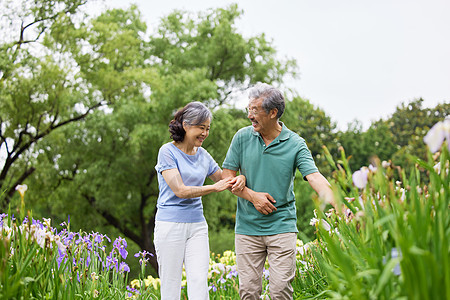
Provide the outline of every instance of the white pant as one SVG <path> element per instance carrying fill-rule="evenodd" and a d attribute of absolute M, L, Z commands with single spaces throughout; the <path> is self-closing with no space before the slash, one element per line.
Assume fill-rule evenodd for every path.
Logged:
<path fill-rule="evenodd" d="M 184 262 L 186 273 L 188 297 L 191 300 L 202 300 L 209 299 L 209 295 L 207 279 L 208 273 L 210 252 L 209 254 L 208 226 L 206 222 L 194 223 L 180 223 L 160 221 L 156 221 L 155 226 L 154 239 L 159 269 L 159 275 L 161 282 L 161 300 L 175 300 L 180 299 L 182 274 L 182 268 Z"/>

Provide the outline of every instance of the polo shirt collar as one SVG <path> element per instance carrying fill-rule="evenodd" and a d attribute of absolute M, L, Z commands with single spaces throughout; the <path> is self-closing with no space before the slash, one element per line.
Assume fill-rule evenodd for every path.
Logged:
<path fill-rule="evenodd" d="M 281 141 L 283 141 L 289 139 L 290 135 L 289 133 L 289 129 L 285 126 L 283 122 L 280 122 L 280 123 L 282 126 L 282 130 L 278 137 L 277 138 Z"/>

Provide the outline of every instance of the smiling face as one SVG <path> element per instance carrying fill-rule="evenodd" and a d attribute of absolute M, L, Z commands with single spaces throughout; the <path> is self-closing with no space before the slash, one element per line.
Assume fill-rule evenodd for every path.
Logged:
<path fill-rule="evenodd" d="M 208 137 L 210 128 L 210 123 L 211 123 L 210 119 L 208 119 L 202 123 L 197 125 L 193 125 L 183 124 L 183 127 L 186 133 L 184 139 L 186 142 L 196 147 L 198 147 L 202 146 L 203 141 Z"/>
<path fill-rule="evenodd" d="M 262 107 L 262 102 L 264 101 L 260 98 L 256 98 L 251 100 L 250 101 L 247 109 L 248 113 L 247 117 L 249 118 L 255 131 L 263 134 L 266 131 L 270 130 L 276 123 L 276 109 L 271 110 L 268 114 Z M 275 119 L 275 124 L 274 122 Z"/>

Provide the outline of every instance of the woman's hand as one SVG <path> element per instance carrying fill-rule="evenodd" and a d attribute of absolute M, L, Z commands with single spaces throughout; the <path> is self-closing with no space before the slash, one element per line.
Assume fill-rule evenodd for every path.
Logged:
<path fill-rule="evenodd" d="M 214 185 L 213 183 L 213 185 L 215 189 L 216 192 L 220 192 L 232 187 L 234 178 L 228 178 L 217 181 Z"/>
<path fill-rule="evenodd" d="M 232 183 L 231 192 L 237 192 L 242 191 L 245 187 L 246 183 L 246 179 L 244 175 L 240 175 L 233 178 L 232 179 Z"/>

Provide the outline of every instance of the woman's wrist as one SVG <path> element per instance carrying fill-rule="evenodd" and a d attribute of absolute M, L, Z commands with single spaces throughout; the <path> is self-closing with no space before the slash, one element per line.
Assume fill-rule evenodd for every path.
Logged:
<path fill-rule="evenodd" d="M 218 183 L 217 182 L 215 183 L 212 185 L 211 184 L 212 190 L 212 192 L 219 192 Z"/>

